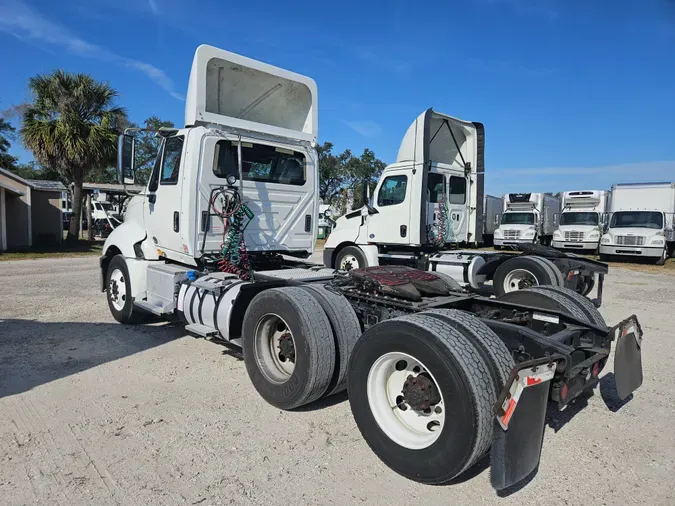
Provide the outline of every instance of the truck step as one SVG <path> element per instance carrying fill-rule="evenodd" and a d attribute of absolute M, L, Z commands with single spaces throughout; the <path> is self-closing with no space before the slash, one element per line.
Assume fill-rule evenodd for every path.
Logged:
<path fill-rule="evenodd" d="M 135 300 L 134 305 L 146 311 L 156 315 L 160 316 L 172 313 L 175 308 L 175 302 L 170 303 L 167 305 L 159 305 L 143 300 Z"/>
<path fill-rule="evenodd" d="M 188 332 L 207 338 L 218 334 L 218 330 L 214 328 L 205 325 L 197 324 L 188 324 L 185 328 Z"/>

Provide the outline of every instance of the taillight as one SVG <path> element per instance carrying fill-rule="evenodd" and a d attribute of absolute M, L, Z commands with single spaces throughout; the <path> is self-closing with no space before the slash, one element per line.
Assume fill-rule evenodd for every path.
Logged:
<path fill-rule="evenodd" d="M 567 383 L 564 383 L 560 391 L 561 400 L 564 401 L 565 401 L 566 398 L 568 393 L 568 387 Z"/>
<path fill-rule="evenodd" d="M 592 370 L 592 375 L 594 378 L 597 377 L 600 371 L 600 364 L 601 363 L 597 362 L 593 365 Z"/>

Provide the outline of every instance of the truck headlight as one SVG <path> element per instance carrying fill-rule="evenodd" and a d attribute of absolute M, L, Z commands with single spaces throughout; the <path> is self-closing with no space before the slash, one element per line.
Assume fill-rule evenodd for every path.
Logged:
<path fill-rule="evenodd" d="M 501 238 L 503 234 L 502 233 L 501 229 L 496 229 L 494 234 L 495 236 L 496 237 Z"/>
<path fill-rule="evenodd" d="M 562 236 L 561 232 L 559 230 L 555 230 L 557 231 L 554 231 L 553 236 L 554 239 L 560 239 Z"/>
<path fill-rule="evenodd" d="M 592 231 L 588 236 L 589 239 L 598 239 L 600 235 L 599 232 L 595 231 Z"/>
<path fill-rule="evenodd" d="M 663 245 L 664 243 L 664 239 L 656 237 L 653 237 L 650 242 L 650 244 L 655 245 Z"/>
<path fill-rule="evenodd" d="M 535 231 L 533 230 L 526 230 L 523 235 L 523 237 L 528 238 L 533 238 L 535 234 Z"/>
<path fill-rule="evenodd" d="M 611 236 L 607 234 L 608 235 L 604 235 L 601 240 L 601 243 L 606 244 L 612 243 L 611 242 Z"/>

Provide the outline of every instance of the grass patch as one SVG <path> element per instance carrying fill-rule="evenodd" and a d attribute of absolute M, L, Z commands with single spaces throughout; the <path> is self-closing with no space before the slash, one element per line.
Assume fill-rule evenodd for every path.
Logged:
<path fill-rule="evenodd" d="M 0 253 L 0 261 L 21 260 L 28 260 L 46 258 L 60 258 L 90 256 L 96 256 L 101 255 L 103 245 L 102 241 L 80 241 L 71 245 L 64 244 L 60 246 L 44 247 L 37 247 L 19 251 Z"/>

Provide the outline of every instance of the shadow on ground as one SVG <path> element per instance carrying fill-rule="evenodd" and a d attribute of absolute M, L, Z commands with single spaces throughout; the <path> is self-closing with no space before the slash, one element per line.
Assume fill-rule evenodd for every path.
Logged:
<path fill-rule="evenodd" d="M 42 322 L 31 320 L 5 319 L 0 321 L 0 398 L 30 390 L 35 387 L 85 370 L 112 361 L 165 344 L 186 334 L 182 325 L 170 323 L 147 325 L 128 325 L 105 323 L 67 322 Z"/>

